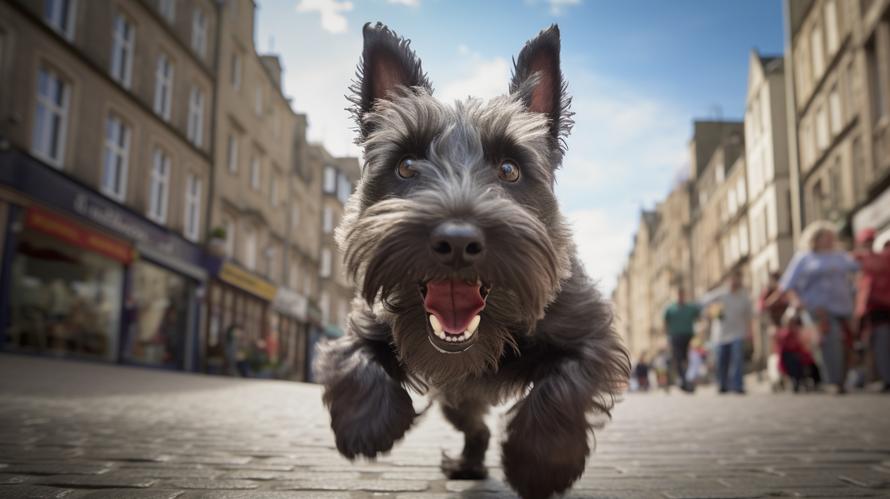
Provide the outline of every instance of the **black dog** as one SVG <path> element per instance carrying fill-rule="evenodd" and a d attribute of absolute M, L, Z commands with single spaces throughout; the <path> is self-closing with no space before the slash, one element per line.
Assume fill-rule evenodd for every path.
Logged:
<path fill-rule="evenodd" d="M 489 406 L 517 396 L 522 399 L 512 408 L 501 460 L 507 480 L 523 498 L 543 498 L 566 490 L 582 474 L 588 452 L 589 412 L 608 413 L 629 374 L 629 359 L 611 325 L 611 311 L 579 265 L 571 238 L 554 196 L 554 177 L 572 121 L 560 64 L 558 27 L 552 26 L 527 43 L 518 56 L 508 94 L 485 103 L 472 99 L 447 106 L 432 97 L 432 88 L 408 42 L 381 24 L 364 27 L 364 48 L 351 99 L 365 157 L 364 174 L 337 234 L 347 267 L 360 288 L 346 336 L 323 347 L 317 366 L 339 451 L 349 459 L 389 451 L 411 426 L 416 415 L 406 388 L 431 392 L 449 421 L 466 436 L 461 458 L 442 460 L 443 471 L 451 478 L 485 478 L 484 456 L 490 435 L 483 418 Z"/>

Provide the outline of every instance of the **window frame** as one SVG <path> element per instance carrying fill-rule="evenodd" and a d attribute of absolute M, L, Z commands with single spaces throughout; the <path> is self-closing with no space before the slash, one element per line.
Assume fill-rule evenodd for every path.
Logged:
<path fill-rule="evenodd" d="M 187 133 L 188 140 L 195 146 L 199 148 L 203 146 L 203 141 L 204 129 L 203 125 L 204 115 L 204 94 L 197 85 L 193 85 L 190 90 L 188 110 Z"/>
<path fill-rule="evenodd" d="M 167 20 L 168 23 L 173 24 L 175 23 L 176 13 L 176 0 L 159 0 L 159 6 L 158 10 L 162 17 Z"/>
<path fill-rule="evenodd" d="M 124 202 L 126 198 L 131 135 L 131 130 L 120 116 L 110 112 L 106 120 L 106 130 L 103 151 L 103 168 L 99 191 L 118 202 Z M 111 166 L 109 161 L 116 161 L 115 165 Z"/>
<path fill-rule="evenodd" d="M 155 85 L 154 112 L 166 121 L 170 121 L 172 110 L 172 101 L 175 73 L 175 67 L 171 59 L 163 50 L 158 56 L 155 75 Z M 165 65 L 168 74 L 163 73 L 162 69 Z"/>
<path fill-rule="evenodd" d="M 130 90 L 132 83 L 132 76 L 133 62 L 135 54 L 135 49 L 136 27 L 134 22 L 122 12 L 116 11 L 112 20 L 112 52 L 109 71 L 111 77 L 125 88 Z M 121 33 L 122 27 L 130 27 L 125 33 Z"/>
<path fill-rule="evenodd" d="M 227 146 L 227 169 L 230 174 L 237 174 L 238 170 L 239 152 L 239 139 L 237 135 L 233 130 L 229 132 Z"/>
<path fill-rule="evenodd" d="M 185 186 L 185 200 L 183 233 L 185 237 L 193 242 L 198 242 L 200 238 L 201 212 L 202 182 L 201 178 L 197 175 L 191 172 L 187 174 Z"/>
<path fill-rule="evenodd" d="M 254 156 L 251 161 L 250 170 L 250 185 L 253 190 L 258 191 L 261 189 L 262 181 L 262 166 L 260 158 L 258 156 Z"/>
<path fill-rule="evenodd" d="M 68 41 L 73 42 L 75 37 L 76 25 L 77 0 L 45 0 L 44 5 L 44 14 L 43 19 L 50 27 Z M 67 17 L 63 19 L 62 17 L 65 11 L 60 7 L 67 2 Z"/>
<path fill-rule="evenodd" d="M 37 82 L 31 150 L 32 154 L 47 163 L 59 169 L 63 168 L 67 138 L 67 126 L 71 96 L 71 85 L 56 71 L 44 65 L 39 65 L 37 75 Z M 54 90 L 53 95 L 41 93 L 41 82 L 44 75 L 47 81 L 47 91 L 54 82 Z M 58 142 L 54 144 L 50 142 L 54 136 Z M 54 147 L 56 151 L 55 158 L 51 153 Z M 55 124 L 46 129 L 49 123 Z"/>
<path fill-rule="evenodd" d="M 169 208 L 170 180 L 172 164 L 169 154 L 160 147 L 155 147 L 153 153 L 150 173 L 149 178 L 149 199 L 147 213 L 146 217 L 163 226 L 167 223 L 167 219 Z M 160 201 L 157 200 L 159 195 Z"/>
<path fill-rule="evenodd" d="M 207 45 L 207 32 L 208 20 L 206 15 L 202 9 L 196 6 L 193 12 L 192 18 L 191 47 L 202 59 L 206 57 Z"/>

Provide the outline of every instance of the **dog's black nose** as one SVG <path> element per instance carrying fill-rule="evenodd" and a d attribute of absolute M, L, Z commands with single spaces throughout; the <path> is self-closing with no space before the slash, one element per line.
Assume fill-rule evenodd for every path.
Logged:
<path fill-rule="evenodd" d="M 475 225 L 463 222 L 449 221 L 439 225 L 432 231 L 430 239 L 432 251 L 441 263 L 454 266 L 458 268 L 467 266 L 479 260 L 485 252 L 484 236 L 481 230 Z"/>

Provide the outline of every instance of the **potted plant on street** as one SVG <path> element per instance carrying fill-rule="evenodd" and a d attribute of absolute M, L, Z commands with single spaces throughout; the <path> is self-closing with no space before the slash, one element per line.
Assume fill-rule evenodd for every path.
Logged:
<path fill-rule="evenodd" d="M 221 227 L 215 227 L 208 233 L 207 248 L 209 253 L 217 257 L 221 258 L 225 256 L 226 235 L 226 230 Z"/>

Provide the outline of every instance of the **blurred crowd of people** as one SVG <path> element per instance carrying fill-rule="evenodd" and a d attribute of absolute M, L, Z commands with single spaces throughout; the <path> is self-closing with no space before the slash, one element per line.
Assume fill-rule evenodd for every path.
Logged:
<path fill-rule="evenodd" d="M 876 240 L 876 232 L 871 229 L 860 230 L 850 251 L 839 247 L 837 232 L 832 224 L 820 222 L 809 226 L 801 236 L 801 247 L 782 274 L 774 272 L 755 305 L 738 269 L 732 272 L 723 286 L 694 300 L 688 299 L 685 290 L 677 289 L 677 300 L 664 310 L 664 328 L 668 345 L 651 356 L 641 355 L 634 368 L 631 385 L 634 389 L 647 390 L 654 384 L 667 390 L 674 384 L 691 394 L 699 384 L 714 381 L 720 393 L 745 393 L 744 378 L 746 361 L 751 355 L 756 319 L 766 325 L 769 351 L 766 372 L 773 390 L 822 391 L 825 384 L 840 395 L 852 388 L 861 388 L 873 380 L 881 383 L 883 392 L 890 393 L 890 233 Z M 696 335 L 696 324 L 706 320 L 705 335 Z"/>

